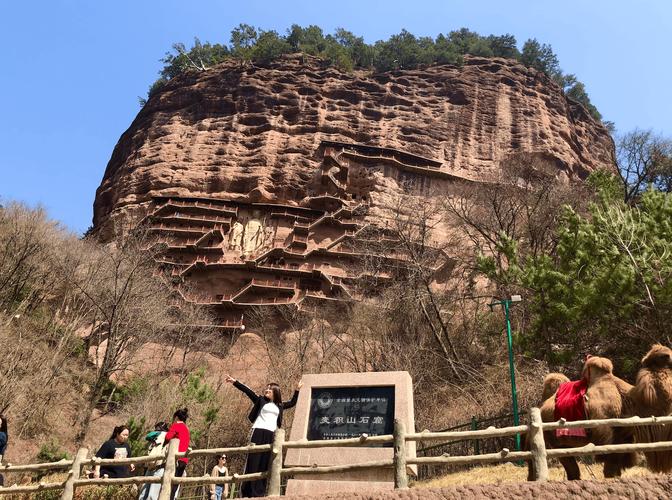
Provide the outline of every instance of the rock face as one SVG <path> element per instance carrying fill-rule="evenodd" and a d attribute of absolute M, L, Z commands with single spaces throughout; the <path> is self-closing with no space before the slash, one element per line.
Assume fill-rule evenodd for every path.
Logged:
<path fill-rule="evenodd" d="M 389 204 L 394 195 L 410 191 L 417 198 L 447 195 L 455 183 L 486 182 L 498 174 L 501 162 L 522 152 L 556 166 L 558 177 L 583 178 L 597 168 L 614 169 L 614 145 L 605 127 L 593 120 L 581 106 L 566 99 L 561 90 L 543 74 L 509 60 L 468 57 L 463 66 L 440 66 L 375 75 L 362 72 L 349 74 L 321 66 L 317 59 L 293 54 L 261 68 L 229 62 L 207 71 L 177 77 L 148 102 L 115 147 L 94 203 L 94 224 L 102 240 L 111 237 L 123 221 L 143 219 L 168 249 L 162 262 L 171 268 L 183 298 L 216 307 L 223 327 L 239 328 L 246 306 L 356 299 L 356 282 L 372 277 L 365 267 L 361 242 L 388 243 Z M 383 283 L 402 257 L 392 243 L 376 253 L 380 261 L 374 277 Z M 436 248 L 434 271 L 440 274 L 450 259 Z"/>
<path fill-rule="evenodd" d="M 302 56 L 286 57 L 266 67 L 241 67 L 235 63 L 226 63 L 208 71 L 176 78 L 146 105 L 116 145 L 94 203 L 94 225 L 98 227 L 120 211 L 149 200 L 155 195 L 204 196 L 236 200 L 299 203 L 305 196 L 305 188 L 322 159 L 316 154 L 322 139 L 394 148 L 440 161 L 442 171 L 469 179 L 484 180 L 504 157 L 520 151 L 543 154 L 554 159 L 567 174 L 584 176 L 595 168 L 614 166 L 613 143 L 605 128 L 593 120 L 580 105 L 568 101 L 557 86 L 543 74 L 506 59 L 467 58 L 463 67 L 446 65 L 377 75 L 345 74 L 333 68 L 321 69 L 317 61 Z"/>

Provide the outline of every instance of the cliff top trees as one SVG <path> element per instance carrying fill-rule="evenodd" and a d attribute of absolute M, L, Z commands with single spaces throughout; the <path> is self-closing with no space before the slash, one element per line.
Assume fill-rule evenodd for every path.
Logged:
<path fill-rule="evenodd" d="M 161 60 L 164 64 L 160 77 L 149 89 L 148 96 L 152 95 L 174 76 L 190 70 L 203 70 L 228 58 L 234 57 L 243 61 L 267 63 L 286 53 L 303 53 L 319 57 L 328 65 L 332 65 L 347 71 L 357 68 L 372 69 L 379 72 L 401 69 L 411 69 L 420 65 L 439 64 L 460 64 L 464 55 L 511 58 L 543 72 L 555 80 L 571 98 L 583 104 L 592 116 L 599 120 L 601 116 L 590 100 L 583 84 L 573 75 L 565 75 L 560 68 L 558 59 L 550 45 L 540 43 L 535 39 L 526 40 L 520 52 L 515 37 L 510 34 L 484 36 L 465 28 L 438 35 L 434 38 L 427 36 L 418 37 L 405 30 L 372 44 L 365 43 L 363 38 L 339 27 L 333 34 L 325 34 L 321 28 L 315 25 L 304 27 L 294 24 L 284 36 L 273 30 L 266 31 L 243 23 L 232 30 L 229 45 L 202 43 L 196 38 L 192 48 L 187 50 L 183 44 L 173 44 L 173 50 Z M 145 103 L 146 99 L 140 99 L 141 105 Z"/>
<path fill-rule="evenodd" d="M 520 59 L 523 64 L 534 68 L 547 74 L 554 79 L 558 78 L 562 73 L 560 69 L 559 62 L 550 45 L 546 44 L 541 44 L 535 39 L 529 39 L 524 43 Z"/>

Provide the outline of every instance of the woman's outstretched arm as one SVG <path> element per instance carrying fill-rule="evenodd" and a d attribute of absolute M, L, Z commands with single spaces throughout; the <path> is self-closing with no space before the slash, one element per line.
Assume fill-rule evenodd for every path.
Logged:
<path fill-rule="evenodd" d="M 283 402 L 282 405 L 283 409 L 285 409 L 293 407 L 297 404 L 299 392 L 303 384 L 302 382 L 299 382 L 296 389 L 293 394 L 292 398 L 288 401 Z"/>
<path fill-rule="evenodd" d="M 258 395 L 251 389 L 242 383 L 235 379 L 229 375 L 227 375 L 225 381 L 229 383 L 232 383 L 234 387 L 235 387 L 239 390 L 244 393 L 250 398 L 252 402 L 256 402 L 260 396 Z"/>

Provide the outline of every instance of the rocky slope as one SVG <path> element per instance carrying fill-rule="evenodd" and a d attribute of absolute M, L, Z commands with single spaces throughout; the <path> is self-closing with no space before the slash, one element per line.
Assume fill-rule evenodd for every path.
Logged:
<path fill-rule="evenodd" d="M 459 195 L 455 184 L 488 182 L 501 172 L 501 163 L 516 155 L 537 158 L 559 178 L 582 178 L 596 168 L 614 168 L 613 143 L 605 128 L 572 102 L 546 76 L 509 60 L 468 58 L 463 66 L 440 66 L 376 75 L 360 72 L 348 75 L 333 68 L 322 68 L 318 60 L 294 54 L 262 68 L 230 62 L 213 69 L 176 78 L 151 99 L 116 146 L 96 196 L 93 222 L 102 241 L 142 221 L 166 251 L 158 260 L 170 275 L 182 300 L 211 307 L 217 327 L 228 331 L 249 328 L 248 313 L 261 305 L 271 310 L 286 307 L 309 308 L 364 299 L 398 276 L 400 268 L 409 265 L 409 250 L 393 230 L 401 212 L 415 219 L 430 199 Z M 443 221 L 436 221 L 430 239 L 423 241 L 425 265 L 437 282 L 448 279 L 457 259 L 443 248 L 452 231 Z"/>
<path fill-rule="evenodd" d="M 175 77 L 159 94 L 152 97 L 117 143 L 97 193 L 94 206 L 94 225 L 99 229 L 113 218 L 147 210 L 141 206 L 157 195 L 206 197 L 230 200 L 304 205 L 308 186 L 321 161 L 318 149 L 322 140 L 356 143 L 399 150 L 439 161 L 441 171 L 467 179 L 485 180 L 497 170 L 499 162 L 515 152 L 535 153 L 553 161 L 565 175 L 582 177 L 599 167 L 614 168 L 613 142 L 605 128 L 593 120 L 581 106 L 566 99 L 561 90 L 543 74 L 510 60 L 469 57 L 461 67 L 446 65 L 381 74 L 358 72 L 347 74 L 333 68 L 323 68 L 317 59 L 293 54 L 263 67 L 228 62 L 204 72 Z"/>

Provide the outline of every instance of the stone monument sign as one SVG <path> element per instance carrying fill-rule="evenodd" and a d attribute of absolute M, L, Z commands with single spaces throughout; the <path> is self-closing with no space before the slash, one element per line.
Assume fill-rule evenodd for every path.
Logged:
<path fill-rule="evenodd" d="M 396 418 L 404 422 L 407 432 L 414 432 L 414 412 L 411 376 L 406 372 L 372 372 L 304 375 L 302 379 L 304 386 L 300 393 L 289 440 L 325 440 L 351 438 L 366 434 L 370 436 L 392 434 Z M 367 489 L 394 489 L 393 468 L 382 468 L 338 473 L 297 476 L 287 482 L 287 494 L 307 494 L 340 491 L 361 491 L 363 487 Z M 300 449 L 288 449 L 284 466 L 319 466 L 344 465 L 389 459 L 393 458 L 393 447 L 391 443 L 358 446 Z M 407 442 L 408 457 L 415 457 L 415 442 Z M 416 467 L 409 467 L 409 472 L 414 473 Z"/>

